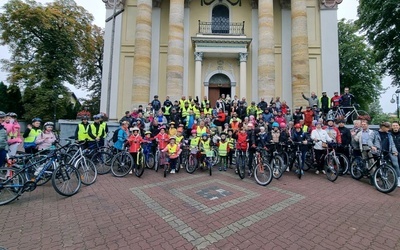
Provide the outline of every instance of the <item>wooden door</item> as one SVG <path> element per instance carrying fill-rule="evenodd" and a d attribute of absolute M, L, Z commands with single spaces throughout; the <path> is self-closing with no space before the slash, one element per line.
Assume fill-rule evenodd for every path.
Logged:
<path fill-rule="evenodd" d="M 211 107 L 214 108 L 217 100 L 219 99 L 220 95 L 220 89 L 217 87 L 209 87 L 209 91 L 208 96 L 210 101 Z"/>

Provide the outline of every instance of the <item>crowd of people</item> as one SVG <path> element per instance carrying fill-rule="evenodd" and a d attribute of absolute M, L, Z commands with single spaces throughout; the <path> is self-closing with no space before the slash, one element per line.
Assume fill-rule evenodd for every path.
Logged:
<path fill-rule="evenodd" d="M 355 100 L 354 95 L 349 93 L 349 89 L 345 88 L 344 94 L 339 96 L 337 92 L 332 98 L 327 97 L 325 91 L 320 98 L 313 92 L 310 97 L 301 94 L 308 102 L 307 107 L 295 107 L 293 113 L 286 103 L 278 97 L 271 99 L 268 104 L 263 97 L 257 104 L 254 100 L 248 104 L 245 98 L 240 99 L 236 96 L 232 99 L 228 96 L 223 95 L 212 105 L 206 96 L 201 100 L 183 96 L 179 101 L 170 101 L 168 95 L 163 103 L 159 100 L 157 94 L 145 109 L 142 105 L 132 111 L 126 111 L 124 116 L 120 120 L 120 128 L 115 131 L 113 147 L 117 150 L 124 150 L 126 146 L 135 159 L 138 152 L 143 145 L 153 145 L 152 150 L 158 149 L 168 155 L 171 161 L 171 173 L 175 172 L 176 159 L 181 151 L 181 146 L 184 141 L 192 148 L 197 147 L 202 151 L 202 162 L 211 146 L 216 146 L 220 157 L 224 160 L 224 164 L 219 166 L 219 170 L 225 171 L 232 166 L 233 152 L 238 149 L 248 151 L 250 172 L 256 147 L 267 148 L 269 143 L 304 142 L 302 149 L 303 165 L 306 151 L 311 144 L 315 153 L 316 175 L 323 171 L 323 163 L 319 160 L 325 149 L 327 143 L 334 143 L 340 145 L 338 150 L 348 156 L 348 148 L 352 147 L 354 154 L 366 157 L 374 152 L 386 151 L 399 177 L 400 173 L 399 167 L 400 133 L 398 122 L 381 124 L 378 132 L 368 129 L 368 121 L 355 120 L 353 128 L 346 128 L 344 120 L 335 120 L 327 115 L 331 109 L 340 105 L 348 106 L 354 104 Z M 41 119 L 35 117 L 21 136 L 16 114 L 0 112 L 0 160 L 5 160 L 7 153 L 14 156 L 19 145 L 24 142 L 24 148 L 27 153 L 35 153 L 43 149 L 51 147 L 56 139 L 53 129 L 55 125 L 51 122 L 47 122 L 41 127 Z M 87 146 L 103 146 L 108 132 L 108 127 L 101 114 L 93 116 L 93 122 L 89 123 L 90 117 L 82 117 L 82 122 L 77 125 L 74 137 L 76 141 L 81 141 Z"/>

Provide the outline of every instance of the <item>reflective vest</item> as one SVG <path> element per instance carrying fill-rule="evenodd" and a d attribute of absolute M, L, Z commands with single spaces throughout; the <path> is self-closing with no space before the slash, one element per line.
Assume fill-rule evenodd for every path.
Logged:
<path fill-rule="evenodd" d="M 176 141 L 177 143 L 181 143 L 184 137 L 182 136 L 176 136 Z"/>
<path fill-rule="evenodd" d="M 211 108 L 207 108 L 209 109 L 205 108 L 204 109 L 204 113 L 205 115 L 210 114 L 211 116 L 213 109 Z"/>
<path fill-rule="evenodd" d="M 177 151 L 178 145 L 174 144 L 172 147 L 171 144 L 169 144 L 167 145 L 168 155 L 172 155 L 176 153 Z"/>
<path fill-rule="evenodd" d="M 220 142 L 219 144 L 218 151 L 220 156 L 226 156 L 228 152 L 228 143 L 229 145 L 228 141 L 224 141 L 226 142 Z"/>
<path fill-rule="evenodd" d="M 232 149 L 234 148 L 235 143 L 235 139 L 233 138 L 227 138 L 227 142 L 229 143 L 229 148 Z"/>
<path fill-rule="evenodd" d="M 190 107 L 184 108 L 186 107 L 182 107 L 181 109 L 181 113 L 183 118 L 187 117 L 189 113 Z"/>
<path fill-rule="evenodd" d="M 202 101 L 202 105 L 205 109 L 206 105 L 206 104 L 210 104 L 210 102 L 208 99 L 207 101 L 205 100 Z"/>
<path fill-rule="evenodd" d="M 202 150 L 203 148 L 202 154 L 206 154 L 206 152 L 211 150 L 210 141 L 210 139 L 208 139 L 205 141 L 201 140 L 200 142 Z"/>
<path fill-rule="evenodd" d="M 14 132 L 10 131 L 7 136 L 9 140 L 10 139 L 14 139 L 18 137 L 18 130 L 17 130 Z"/>
<path fill-rule="evenodd" d="M 192 149 L 197 147 L 199 143 L 200 137 L 195 137 L 197 138 L 192 138 L 190 142 L 190 148 Z"/>
<path fill-rule="evenodd" d="M 35 142 L 37 136 L 43 132 L 39 129 L 35 130 L 36 129 L 31 129 L 29 135 L 24 140 L 25 143 L 31 143 Z"/>
<path fill-rule="evenodd" d="M 202 128 L 201 129 L 199 125 L 196 130 L 197 130 L 197 137 L 201 137 L 203 133 L 207 133 L 207 128 L 205 126 Z"/>
<path fill-rule="evenodd" d="M 97 128 L 93 122 L 92 124 L 90 124 L 91 131 L 92 133 L 95 137 L 99 137 L 102 136 L 105 126 L 102 125 L 104 124 L 100 124 L 98 131 Z M 88 139 L 93 141 L 95 139 L 90 138 Z"/>
<path fill-rule="evenodd" d="M 185 102 L 190 103 L 186 100 L 181 100 L 183 99 L 179 100 L 179 105 L 182 110 L 184 108 L 184 104 L 187 103 Z"/>
<path fill-rule="evenodd" d="M 164 108 L 165 112 L 164 110 L 164 115 L 170 115 L 170 112 L 171 106 L 167 107 L 169 106 L 165 106 Z"/>
<path fill-rule="evenodd" d="M 106 122 L 102 122 L 101 124 L 100 122 L 100 126 L 103 130 L 104 132 L 104 138 L 105 138 L 107 134 L 106 133 L 106 126 L 107 126 Z"/>
<path fill-rule="evenodd" d="M 78 141 L 83 141 L 87 139 L 90 140 L 90 138 L 88 134 L 88 131 L 90 124 L 87 125 L 85 129 L 85 127 L 84 124 L 80 123 L 82 124 L 78 124 Z"/>
<path fill-rule="evenodd" d="M 200 118 L 200 109 L 199 109 L 195 106 L 193 106 L 192 109 L 195 115 L 196 119 Z"/>
<path fill-rule="evenodd" d="M 303 125 L 302 130 L 303 132 L 307 133 L 308 131 L 308 126 L 307 125 Z"/>

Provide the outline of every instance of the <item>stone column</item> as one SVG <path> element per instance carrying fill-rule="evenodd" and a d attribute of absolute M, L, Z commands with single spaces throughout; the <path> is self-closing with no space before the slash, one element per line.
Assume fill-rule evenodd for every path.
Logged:
<path fill-rule="evenodd" d="M 195 57 L 195 92 L 194 96 L 198 96 L 200 98 L 202 97 L 201 92 L 201 79 L 203 54 L 203 52 L 196 52 L 194 53 Z M 205 94 L 206 96 L 206 93 Z"/>
<path fill-rule="evenodd" d="M 309 93 L 310 89 L 309 76 L 309 60 L 308 43 L 307 20 L 307 0 L 292 0 L 291 3 L 292 31 L 292 46 L 291 44 L 292 52 L 292 98 L 294 107 L 304 105 L 307 103 L 302 97 L 301 92 Z"/>
<path fill-rule="evenodd" d="M 150 87 L 151 67 L 151 46 L 152 16 L 152 0 L 137 0 L 137 8 L 138 8 L 136 20 L 135 47 L 134 63 L 133 70 L 133 74 L 132 103 L 135 105 L 144 104 L 149 102 Z"/>
<path fill-rule="evenodd" d="M 167 94 L 171 100 L 179 100 L 183 93 L 183 73 L 184 68 L 183 64 L 184 60 L 184 50 L 183 52 L 184 44 L 184 0 L 170 0 L 169 27 L 168 47 L 167 64 Z"/>
<path fill-rule="evenodd" d="M 259 0 L 258 5 L 258 47 L 259 45 L 258 54 L 258 95 L 260 98 L 263 97 L 267 100 L 271 99 L 271 97 L 275 97 L 275 69 L 274 26 L 273 4 L 273 0 Z"/>
<path fill-rule="evenodd" d="M 239 98 L 240 100 L 243 96 L 244 97 L 247 99 L 247 93 L 246 91 L 247 85 L 246 81 L 247 77 L 246 71 L 247 73 L 247 61 L 248 53 L 239 53 L 240 69 L 240 83 L 239 94 Z"/>

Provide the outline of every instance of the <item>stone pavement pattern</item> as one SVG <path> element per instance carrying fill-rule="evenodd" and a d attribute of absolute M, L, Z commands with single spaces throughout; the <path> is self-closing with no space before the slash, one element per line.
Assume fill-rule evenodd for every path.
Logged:
<path fill-rule="evenodd" d="M 334 183 L 329 182 L 325 176 L 309 172 L 300 180 L 291 173 L 287 173 L 279 180 L 273 180 L 268 187 L 258 186 L 253 179 L 240 180 L 231 170 L 224 172 L 214 171 L 212 177 L 205 172 L 198 170 L 192 175 L 185 173 L 183 169 L 180 173 L 163 178 L 162 173 L 146 170 L 141 179 L 131 175 L 121 178 L 116 178 L 110 175 L 99 176 L 97 182 L 91 186 L 83 186 L 78 194 L 69 198 L 60 197 L 53 189 L 50 183 L 30 193 L 25 193 L 17 200 L 10 204 L 0 207 L 0 247 L 7 249 L 400 249 L 400 189 L 388 195 L 380 193 L 365 181 L 355 181 L 349 176 L 341 177 Z"/>

